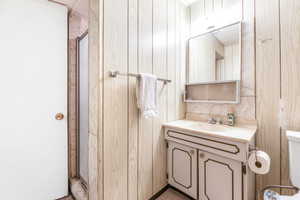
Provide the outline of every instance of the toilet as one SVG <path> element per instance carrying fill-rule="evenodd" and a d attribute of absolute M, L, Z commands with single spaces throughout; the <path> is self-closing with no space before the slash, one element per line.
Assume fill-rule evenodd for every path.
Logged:
<path fill-rule="evenodd" d="M 300 132 L 291 131 L 287 131 L 286 133 L 288 141 L 289 147 L 289 159 L 290 175 L 290 179 L 294 187 L 299 188 L 300 188 L 300 137 Z M 300 192 L 292 196 L 281 196 L 278 194 L 272 191 L 269 190 L 265 192 L 264 199 L 267 200 L 300 200 Z"/>
<path fill-rule="evenodd" d="M 293 185 L 294 186 L 298 188 L 300 188 L 300 143 L 300 132 L 291 131 L 287 131 L 286 134 L 288 139 L 289 147 L 289 158 L 290 178 Z M 300 200 L 300 192 L 297 192 L 299 193 L 291 197 L 284 197 L 281 199 L 298 199 Z"/>

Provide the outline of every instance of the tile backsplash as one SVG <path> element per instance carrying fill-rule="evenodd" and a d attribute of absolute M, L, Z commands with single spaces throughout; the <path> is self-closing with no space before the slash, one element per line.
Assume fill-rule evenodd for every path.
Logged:
<path fill-rule="evenodd" d="M 204 115 L 211 116 L 226 116 L 228 112 L 234 112 L 237 118 L 240 118 L 246 120 L 255 120 L 255 97 L 241 97 L 241 103 L 239 104 L 221 104 L 201 103 L 187 103 L 186 106 L 186 112 L 192 114 Z"/>

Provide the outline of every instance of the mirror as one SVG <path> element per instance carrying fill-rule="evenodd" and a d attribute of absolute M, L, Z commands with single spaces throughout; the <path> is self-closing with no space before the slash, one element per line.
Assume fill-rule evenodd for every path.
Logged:
<path fill-rule="evenodd" d="M 188 49 L 189 55 L 188 55 L 187 78 L 187 83 L 219 82 L 225 81 L 236 80 L 241 80 L 241 21 L 233 24 L 229 25 L 216 29 L 210 31 L 193 37 L 189 39 L 188 44 Z"/>

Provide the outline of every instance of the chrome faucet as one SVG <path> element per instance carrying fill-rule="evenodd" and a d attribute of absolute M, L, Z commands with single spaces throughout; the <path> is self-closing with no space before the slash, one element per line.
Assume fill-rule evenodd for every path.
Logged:
<path fill-rule="evenodd" d="M 227 116 L 227 120 L 226 125 L 233 126 L 235 125 L 235 118 L 236 120 L 235 115 L 234 113 L 228 113 Z"/>
<path fill-rule="evenodd" d="M 216 124 L 217 122 L 217 120 L 212 117 L 212 118 L 209 119 L 208 123 L 211 124 Z"/>

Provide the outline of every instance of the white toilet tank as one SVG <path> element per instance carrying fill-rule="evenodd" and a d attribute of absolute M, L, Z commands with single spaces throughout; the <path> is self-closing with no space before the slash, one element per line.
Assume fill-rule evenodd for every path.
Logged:
<path fill-rule="evenodd" d="M 300 188 L 300 146 L 300 132 L 291 131 L 287 131 L 286 133 L 287 135 L 289 146 L 289 157 L 290 173 L 290 177 L 293 185 L 296 187 Z"/>

